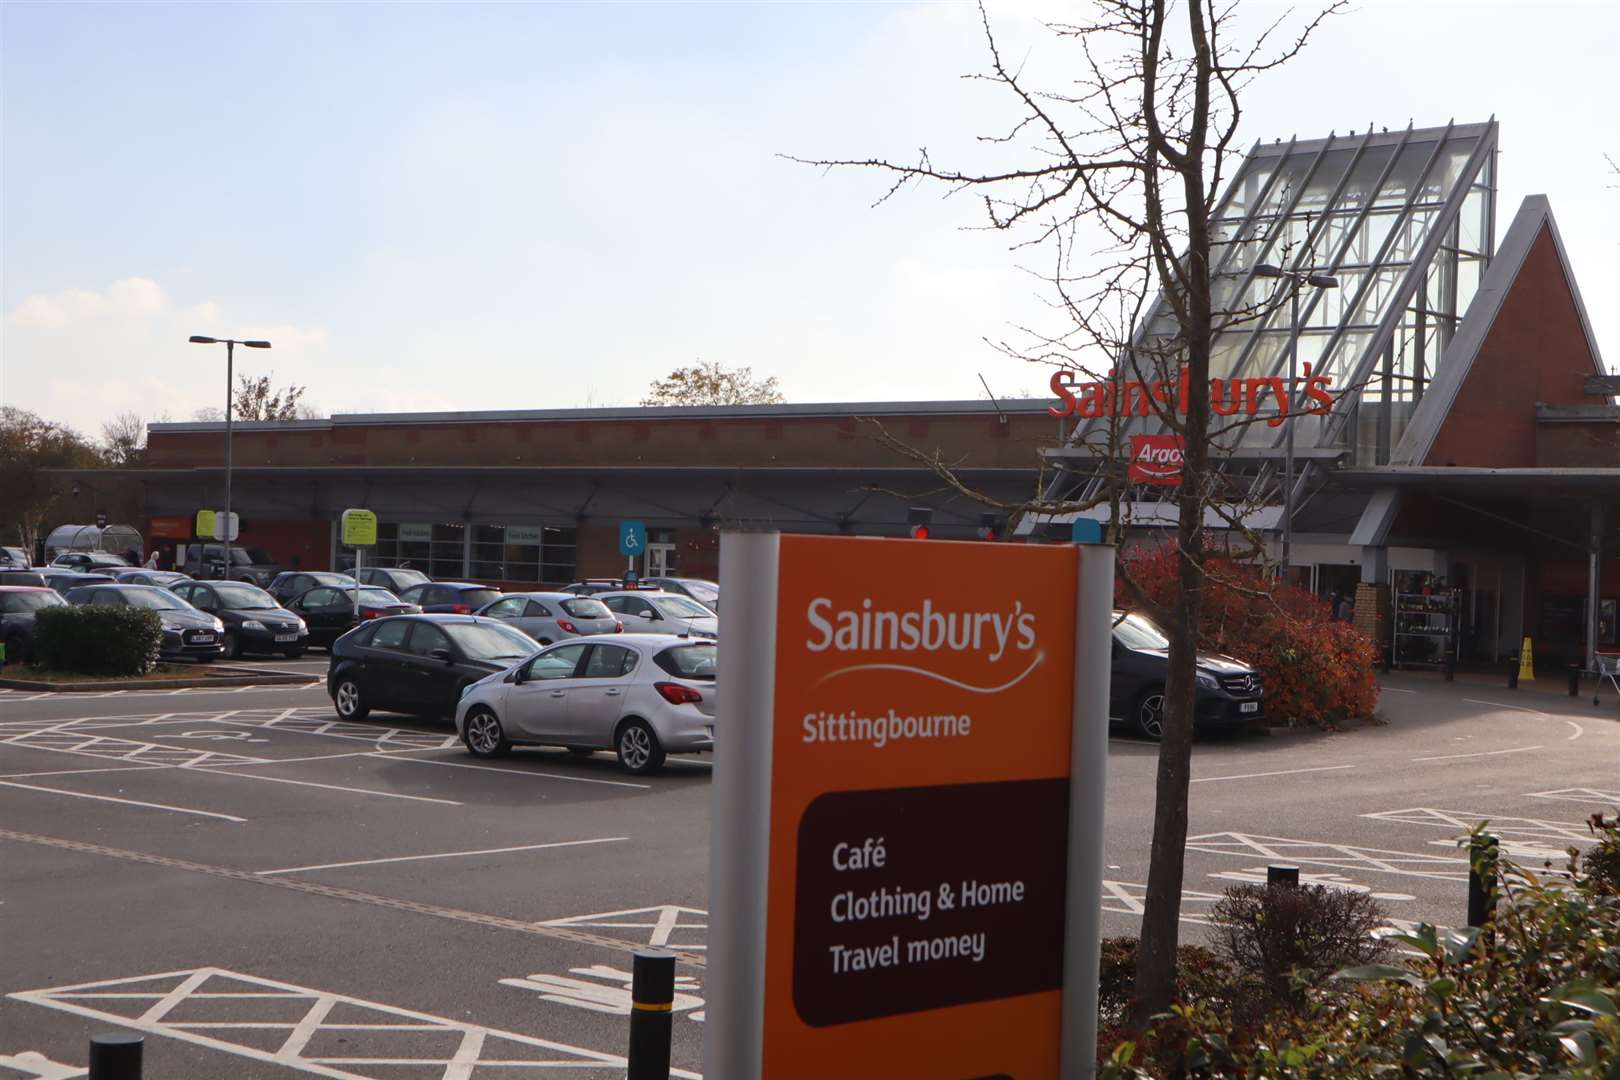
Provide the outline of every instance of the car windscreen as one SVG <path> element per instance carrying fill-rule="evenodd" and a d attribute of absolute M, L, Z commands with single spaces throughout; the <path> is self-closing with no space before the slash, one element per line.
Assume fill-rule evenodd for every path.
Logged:
<path fill-rule="evenodd" d="M 497 599 L 502 595 L 498 590 L 490 589 L 460 590 L 455 597 L 455 603 L 468 605 L 475 609 L 480 608 Z"/>
<path fill-rule="evenodd" d="M 468 659 L 494 662 L 521 660 L 533 654 L 538 649 L 533 639 L 500 623 L 447 623 L 440 626 L 453 640 Z"/>
<path fill-rule="evenodd" d="M 580 598 L 560 601 L 559 605 L 567 615 L 582 619 L 605 619 L 612 618 L 612 613 L 601 601 L 590 598 Z"/>
<path fill-rule="evenodd" d="M 9 614 L 21 614 L 34 612 L 47 607 L 66 606 L 67 602 L 56 592 L 19 592 L 17 593 L 0 593 L 0 613 Z"/>
<path fill-rule="evenodd" d="M 717 603 L 719 598 L 719 589 L 715 584 L 699 579 L 679 579 L 679 584 L 696 599 L 706 605 L 712 605 Z"/>
<path fill-rule="evenodd" d="M 150 610 L 188 610 L 192 607 L 177 596 L 165 589 L 153 587 L 122 589 L 122 594 L 129 606 Z"/>
<path fill-rule="evenodd" d="M 259 565 L 269 565 L 274 562 L 264 549 L 253 547 L 245 548 L 232 546 L 231 550 L 232 564 L 239 566 L 258 564 Z"/>
<path fill-rule="evenodd" d="M 215 591 L 218 595 L 221 607 L 230 610 L 272 609 L 279 606 L 276 600 L 263 590 L 246 584 L 214 584 Z"/>
<path fill-rule="evenodd" d="M 389 570 L 389 575 L 401 589 L 431 580 L 427 574 L 417 570 L 393 568 Z"/>
<path fill-rule="evenodd" d="M 714 680 L 716 676 L 717 647 L 711 643 L 693 643 L 670 647 L 655 655 L 654 662 L 670 675 L 685 679 Z"/>
<path fill-rule="evenodd" d="M 1114 625 L 1113 631 L 1116 638 L 1124 646 L 1131 649 L 1156 651 L 1169 649 L 1169 642 L 1156 625 L 1140 615 L 1127 614 Z"/>
<path fill-rule="evenodd" d="M 667 616 L 682 619 L 714 617 L 714 612 L 695 601 L 684 596 L 673 595 L 659 598 L 658 605 Z"/>
<path fill-rule="evenodd" d="M 397 606 L 402 602 L 394 594 L 385 589 L 373 587 L 362 587 L 359 591 L 360 600 L 362 604 L 376 607 Z M 353 594 L 353 589 L 344 589 L 344 595 L 349 596 Z"/>

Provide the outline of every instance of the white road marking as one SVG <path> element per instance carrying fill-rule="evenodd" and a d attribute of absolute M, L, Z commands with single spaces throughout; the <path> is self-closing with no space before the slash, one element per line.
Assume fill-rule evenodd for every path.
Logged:
<path fill-rule="evenodd" d="M 1342 770 L 1357 767 L 1353 764 L 1285 770 L 1223 776 L 1194 778 L 1189 782 L 1196 783 L 1251 779 L 1277 776 Z"/>
<path fill-rule="evenodd" d="M 245 767 L 249 765 L 273 765 L 342 759 L 358 757 L 406 754 L 435 751 L 441 748 L 432 746 L 395 749 L 380 751 L 353 751 L 330 754 L 302 756 L 286 758 L 269 758 L 256 762 L 236 764 L 226 763 L 234 768 Z M 204 763 L 195 768 L 210 770 L 218 766 Z"/>
<path fill-rule="evenodd" d="M 1569 845 L 1587 843 L 1592 837 L 1585 825 L 1519 817 L 1503 816 L 1476 811 L 1460 811 L 1422 807 L 1359 815 L 1366 819 L 1445 828 L 1454 830 L 1450 839 L 1429 842 L 1439 846 L 1457 846 L 1456 842 L 1467 837 L 1473 826 L 1488 820 L 1491 832 L 1498 837 L 1506 853 L 1518 858 L 1555 859 L 1563 856 Z"/>
<path fill-rule="evenodd" d="M 26 1051 L 13 1055 L 0 1053 L 0 1069 L 13 1070 L 31 1080 L 73 1080 L 87 1076 L 87 1069 L 55 1062 L 35 1051 Z"/>
<path fill-rule="evenodd" d="M 440 1080 L 464 1080 L 478 1070 L 513 1070 L 524 1076 L 573 1076 L 622 1077 L 628 1064 L 623 1057 L 448 1018 L 216 968 L 199 968 L 102 982 L 11 993 L 11 999 L 315 1075 L 350 1080 L 370 1080 L 379 1074 L 364 1067 L 383 1066 L 387 1077 L 397 1075 L 397 1067 L 434 1068 Z M 308 1006 L 302 1018 L 283 1024 L 206 1019 L 177 1023 L 130 1013 L 145 1001 L 163 1002 L 177 996 L 188 1005 L 187 1016 L 210 1015 L 195 988 L 214 984 L 249 985 L 283 991 Z M 370 1057 L 310 1057 L 304 1053 L 318 1034 L 360 1029 L 376 1033 L 366 1042 Z M 102 1008 L 87 1003 L 98 989 L 146 983 L 152 988 L 116 1012 L 110 1003 Z M 287 1029 L 289 1036 L 275 1052 L 229 1038 L 232 1029 L 241 1029 L 244 1036 L 273 1027 Z M 340 1005 L 346 1017 L 363 1016 L 375 1022 L 366 1024 L 327 1024 L 324 1019 Z M 455 1050 L 445 1057 L 444 1042 L 421 1037 L 424 1032 L 457 1037 Z M 698 1073 L 672 1069 L 671 1075 L 687 1080 L 702 1080 Z M 207 1034 L 195 1029 L 205 1023 Z"/>
<path fill-rule="evenodd" d="M 454 806 L 465 805 L 459 801 L 384 791 L 285 778 L 230 772 L 222 768 L 200 768 L 182 767 L 189 771 L 204 772 L 214 775 L 222 775 L 264 782 L 270 782 L 332 790 L 365 795 Z"/>
<path fill-rule="evenodd" d="M 1102 910 L 1122 914 L 1139 916 L 1145 913 L 1147 886 L 1142 884 L 1103 880 Z M 1193 904 L 1212 904 L 1221 899 L 1220 895 L 1184 889 L 1181 895 L 1181 908 L 1180 921 L 1198 925 L 1207 925 L 1209 920 L 1205 915 L 1188 913 L 1188 905 Z"/>
<path fill-rule="evenodd" d="M 671 905 L 659 905 L 650 907 L 589 914 L 551 920 L 539 924 L 545 926 L 570 926 L 648 931 L 634 936 L 638 941 L 644 938 L 647 946 L 682 950 L 706 950 L 706 944 L 671 944 L 670 939 L 677 930 L 708 930 L 707 910 Z M 683 916 L 694 916 L 698 921 L 681 922 Z"/>
<path fill-rule="evenodd" d="M 1386 686 L 1379 686 L 1380 692 L 1389 692 L 1413 694 L 1418 694 L 1417 690 Z"/>
<path fill-rule="evenodd" d="M 26 772 L 11 774 L 0 774 L 0 779 L 19 779 L 67 775 L 76 775 L 146 771 L 172 767 L 165 765 L 136 765 L 134 766 L 113 766 L 94 768 Z"/>
<path fill-rule="evenodd" d="M 1233 832 L 1222 832 L 1189 837 L 1186 843 L 1188 850 L 1242 858 L 1249 861 L 1282 862 L 1333 870 L 1366 873 L 1374 872 L 1452 881 L 1467 880 L 1467 859 L 1461 856 L 1450 858 L 1424 853 L 1413 853 L 1324 842 L 1263 836 Z"/>
<path fill-rule="evenodd" d="M 600 844 L 624 841 L 628 837 L 610 837 L 603 838 L 486 849 L 392 857 L 302 866 L 261 871 L 257 872 L 260 876 L 267 876 L 320 870 L 471 856 L 528 851 Z"/>
<path fill-rule="evenodd" d="M 1566 738 L 1566 741 L 1573 741 L 1582 737 L 1585 733 L 1584 727 L 1575 721 L 1565 718 L 1564 722 L 1570 724 L 1574 729 L 1574 733 Z"/>
<path fill-rule="evenodd" d="M 0 781 L 0 786 L 53 794 L 98 801 L 102 801 L 185 814 L 221 819 L 237 823 L 245 823 L 248 819 L 231 815 L 163 804 L 45 787 L 8 781 Z"/>
<path fill-rule="evenodd" d="M 416 764 L 500 772 L 507 775 L 526 777 L 555 779 L 576 782 L 651 790 L 651 785 L 620 781 L 616 781 L 518 769 L 458 762 L 451 762 L 406 758 L 400 758 L 401 761 Z"/>
<path fill-rule="evenodd" d="M 1566 788 L 1532 793 L 1528 793 L 1525 797 L 1584 803 L 1600 802 L 1613 806 L 1620 806 L 1620 792 L 1607 792 L 1589 788 Z"/>
<path fill-rule="evenodd" d="M 1501 755 L 1539 750 L 1545 747 L 1539 744 L 1530 746 L 1512 748 L 1494 751 L 1435 756 L 1421 757 L 1410 759 L 1414 762 L 1424 762 L 1441 761 Z"/>

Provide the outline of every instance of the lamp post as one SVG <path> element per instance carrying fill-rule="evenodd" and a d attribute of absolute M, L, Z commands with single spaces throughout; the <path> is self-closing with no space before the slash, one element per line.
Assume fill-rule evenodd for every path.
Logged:
<path fill-rule="evenodd" d="M 189 343 L 210 345 L 224 343 L 227 347 L 227 370 L 225 412 L 225 468 L 223 546 L 225 579 L 229 580 L 232 561 L 231 557 L 232 429 L 232 414 L 234 345 L 241 344 L 245 347 L 267 349 L 271 348 L 271 342 L 264 340 L 219 339 L 200 335 L 191 335 Z M 199 571 L 203 560 L 199 559 Z"/>
<path fill-rule="evenodd" d="M 1271 264 L 1255 265 L 1254 276 L 1283 280 L 1290 294 L 1291 306 L 1290 336 L 1288 350 L 1288 417 L 1285 432 L 1285 476 L 1283 498 L 1282 559 L 1284 578 L 1291 572 L 1291 546 L 1295 466 L 1294 433 L 1296 410 L 1297 351 L 1300 331 L 1299 295 L 1302 284 L 1321 289 L 1336 289 L 1339 281 L 1332 275 L 1309 270 L 1286 270 Z"/>

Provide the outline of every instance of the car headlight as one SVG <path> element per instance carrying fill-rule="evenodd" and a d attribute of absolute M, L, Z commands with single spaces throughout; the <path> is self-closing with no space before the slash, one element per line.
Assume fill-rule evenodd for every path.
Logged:
<path fill-rule="evenodd" d="M 462 687 L 459 696 L 463 698 L 473 691 L 477 683 L 468 683 Z"/>
<path fill-rule="evenodd" d="M 255 620 L 244 620 L 240 627 L 245 630 L 262 631 L 265 629 L 264 625 L 261 621 Z"/>
<path fill-rule="evenodd" d="M 302 633 L 308 631 L 307 623 L 302 618 L 298 618 L 297 621 L 298 632 Z"/>
<path fill-rule="evenodd" d="M 1217 679 L 1214 675 L 1203 672 L 1196 672 L 1196 680 L 1198 685 L 1211 689 L 1219 689 L 1219 683 Z"/>
<path fill-rule="evenodd" d="M 213 628 L 216 633 L 223 633 L 224 629 L 224 625 L 222 621 L 216 617 L 212 620 Z"/>

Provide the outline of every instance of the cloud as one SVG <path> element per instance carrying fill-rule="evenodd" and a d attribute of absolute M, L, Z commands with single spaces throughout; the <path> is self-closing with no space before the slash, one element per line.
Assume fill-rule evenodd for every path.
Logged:
<path fill-rule="evenodd" d="M 76 328 L 87 322 L 120 317 L 145 318 L 162 314 L 168 307 L 168 300 L 160 286 L 149 278 L 133 277 L 113 282 L 105 291 L 71 288 L 52 293 L 32 294 L 24 298 L 12 312 L 10 318 L 15 325 L 29 329 L 55 331 Z"/>

